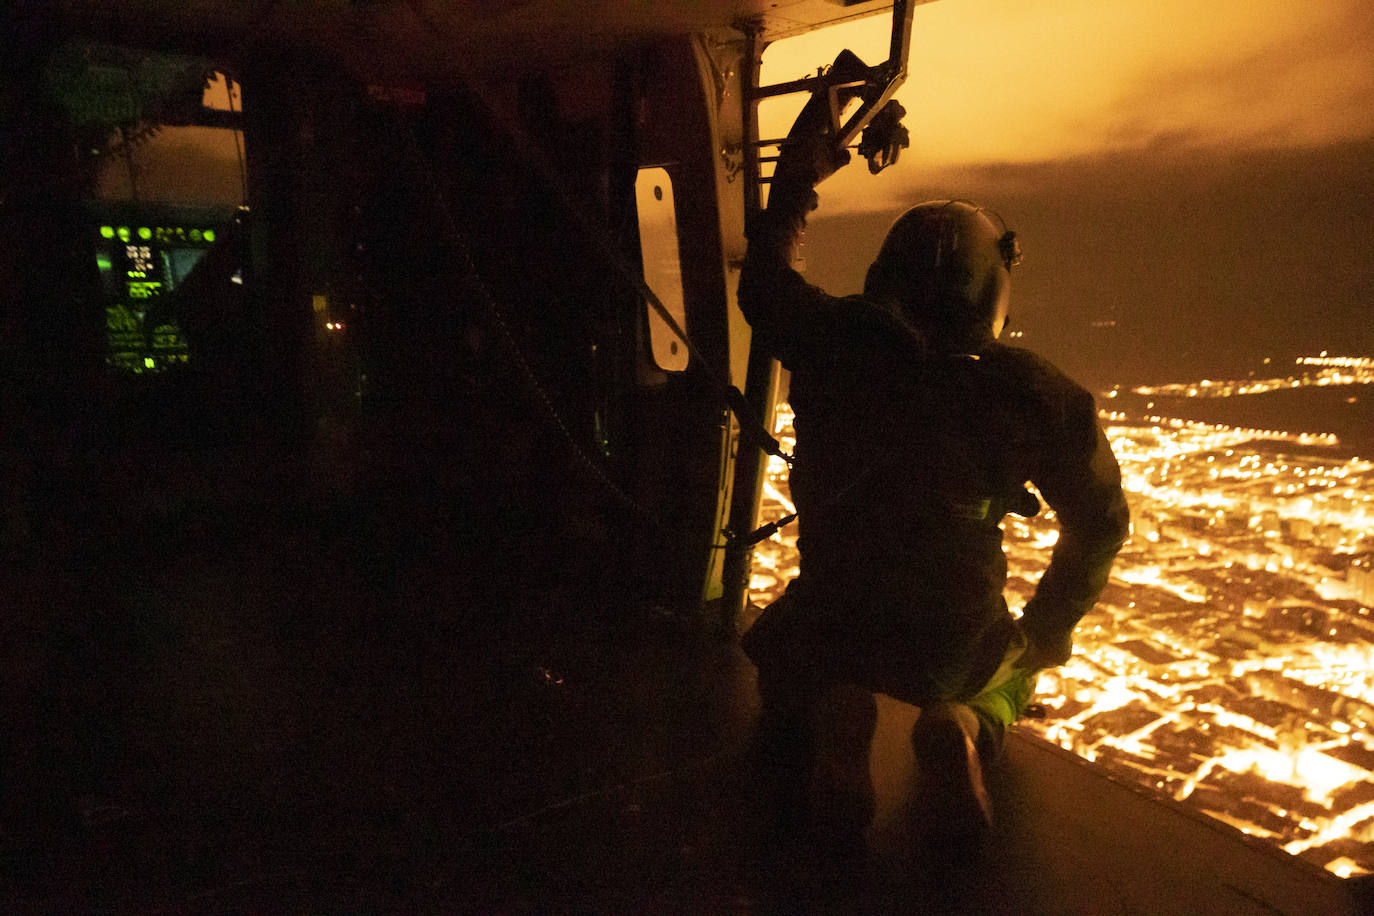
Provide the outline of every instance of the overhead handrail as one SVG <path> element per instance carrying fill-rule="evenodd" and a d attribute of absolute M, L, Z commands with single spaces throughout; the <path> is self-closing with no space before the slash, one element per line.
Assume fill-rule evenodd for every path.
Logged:
<path fill-rule="evenodd" d="M 777 161 L 778 156 L 759 156 L 759 149 L 782 146 L 786 138 L 764 140 L 758 139 L 758 103 L 766 99 L 797 93 L 813 93 L 823 89 L 829 97 L 830 131 L 835 137 L 837 147 L 850 147 L 888 103 L 907 77 L 915 3 L 910 0 L 894 0 L 888 60 L 876 65 L 863 67 L 863 78 L 856 78 L 849 67 L 841 68 L 831 67 L 815 75 L 765 86 L 758 86 L 758 60 L 762 53 L 756 31 L 746 31 L 747 43 L 746 54 L 751 58 L 747 69 L 748 83 L 745 88 L 745 134 L 747 177 L 754 187 L 746 192 L 747 211 L 752 215 L 761 207 L 760 187 L 771 182 L 759 170 L 760 163 Z M 846 90 L 859 90 L 860 107 L 841 125 L 844 104 L 839 101 Z M 887 164 L 875 165 L 875 159 L 870 156 L 870 171 L 875 173 Z M 854 57 L 855 64 L 863 63 Z"/>

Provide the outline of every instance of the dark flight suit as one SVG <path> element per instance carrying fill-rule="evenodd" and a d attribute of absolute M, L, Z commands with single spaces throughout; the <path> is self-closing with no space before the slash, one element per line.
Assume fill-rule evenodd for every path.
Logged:
<path fill-rule="evenodd" d="M 791 486 L 799 518 L 800 574 L 744 638 L 745 649 L 759 668 L 765 727 L 771 718 L 802 769 L 811 751 L 807 708 L 831 684 L 851 684 L 914 704 L 953 700 L 971 705 L 981 722 L 980 749 L 995 750 L 1007 725 L 1025 712 L 1033 672 L 1012 670 L 1025 641 L 1068 647 L 1073 628 L 1098 598 L 1129 527 L 1119 471 L 1088 393 L 1041 357 L 985 338 L 966 341 L 958 353 L 933 345 L 893 307 L 858 297 L 836 298 L 805 282 L 786 262 L 784 244 L 757 244 L 753 233 L 739 288 L 739 304 L 754 330 L 754 341 L 789 368 L 797 440 Z M 1032 481 L 1058 516 L 1060 535 L 1049 564 L 1019 624 L 1012 620 L 1003 597 L 1007 568 L 999 522 L 1013 507 L 1029 512 L 1024 482 Z M 854 743 L 866 752 L 873 725 L 864 722 Z"/>

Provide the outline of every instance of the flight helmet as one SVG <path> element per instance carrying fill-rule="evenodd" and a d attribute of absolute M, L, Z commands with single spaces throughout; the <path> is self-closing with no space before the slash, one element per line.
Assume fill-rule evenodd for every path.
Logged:
<path fill-rule="evenodd" d="M 891 227 L 866 278 L 865 293 L 869 298 L 894 300 L 906 318 L 931 337 L 935 344 L 956 349 L 970 349 L 997 337 L 1005 325 L 1010 298 L 1010 268 L 1021 260 L 1021 252 L 1015 236 L 996 213 L 966 200 L 935 200 L 920 204 L 903 213 Z"/>

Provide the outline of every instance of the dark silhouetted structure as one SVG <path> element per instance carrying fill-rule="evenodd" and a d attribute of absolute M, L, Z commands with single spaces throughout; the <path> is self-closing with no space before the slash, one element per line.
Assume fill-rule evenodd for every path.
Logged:
<path fill-rule="evenodd" d="M 790 267 L 792 249 L 815 197 L 811 187 L 842 161 L 827 154 L 828 135 L 810 126 L 804 111 L 784 148 L 767 211 L 752 230 L 739 299 L 759 341 L 790 370 L 797 443 L 791 486 L 800 520 L 801 574 L 747 635 L 745 647 L 759 668 L 764 710 L 759 736 L 764 757 L 785 774 L 781 806 L 843 833 L 861 830 L 873 812 L 865 755 L 876 717 L 871 696 L 844 700 L 831 689 L 844 684 L 885 693 L 923 708 L 913 734 L 929 820 L 959 834 L 991 818 L 978 760 L 996 756 L 1005 727 L 1026 710 L 1036 670 L 1068 660 L 1073 627 L 1098 597 L 1129 528 L 1120 475 L 1088 392 L 1033 353 L 998 343 L 1010 301 L 1010 268 L 1021 256 L 1015 237 L 992 211 L 964 201 L 932 201 L 913 208 L 895 222 L 868 274 L 863 297 L 835 298 L 808 284 Z M 1061 535 L 1048 568 L 1019 622 L 1009 614 L 1003 595 L 1007 572 L 999 525 L 1008 512 L 1031 516 L 1040 509 L 1025 483 L 1033 483 L 1059 516 Z"/>

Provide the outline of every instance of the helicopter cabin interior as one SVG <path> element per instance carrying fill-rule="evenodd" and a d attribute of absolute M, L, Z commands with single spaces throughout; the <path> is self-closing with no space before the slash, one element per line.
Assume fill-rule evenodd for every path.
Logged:
<path fill-rule="evenodd" d="M 749 82 L 768 39 L 882 9 L 879 3 L 525 4 L 501 12 L 489 4 L 333 3 L 163 6 L 124 4 L 20 4 L 9 14 L 20 53 L 8 58 L 7 213 L 11 348 L 21 355 L 11 461 L 22 465 L 7 509 L 12 529 L 38 537 L 60 517 L 106 518 L 126 530 L 180 525 L 127 501 L 136 492 L 170 511 L 239 517 L 234 500 L 268 480 L 316 507 L 369 504 L 419 540 L 462 540 L 491 592 L 508 595 L 575 586 L 575 614 L 615 613 L 629 602 L 688 614 L 729 591 L 727 621 L 742 604 L 744 571 L 724 547 L 740 429 L 722 390 L 745 385 L 749 333 L 733 302 L 747 205 L 758 206 L 758 147 L 746 138 Z M 120 468 L 101 513 L 32 497 L 70 488 L 44 482 L 54 467 L 18 442 L 37 436 L 71 476 L 100 482 Z M 756 381 L 751 395 L 761 416 L 772 406 Z M 756 495 L 734 527 L 749 528 Z M 431 530 L 421 516 L 450 513 Z"/>
<path fill-rule="evenodd" d="M 6 744 L 0 898 L 45 907 L 473 906 L 539 906 L 508 872 L 512 856 L 563 889 L 577 884 L 538 849 L 625 834 L 665 767 L 739 741 L 750 720 L 750 671 L 732 644 L 748 581 L 748 549 L 728 543 L 754 528 L 763 455 L 751 428 L 770 419 L 777 367 L 755 355 L 734 298 L 748 212 L 760 204 L 771 152 L 755 118 L 761 99 L 825 87 L 824 73 L 780 87 L 758 87 L 759 56 L 769 41 L 861 16 L 892 15 L 892 56 L 873 65 L 853 133 L 902 78 L 914 0 L 662 0 L 494 3 L 483 0 L 189 0 L 16 0 L 0 12 L 8 47 L 0 59 L 0 354 L 0 534 L 4 547 Z M 719 867 L 708 838 L 669 835 L 684 873 Z M 578 810 L 612 800 L 610 821 L 551 828 L 535 814 Z M 737 813 L 718 785 L 711 829 L 724 836 Z M 611 896 L 633 909 L 661 898 Z M 492 866 L 470 891 L 473 861 Z M 629 863 L 635 881 L 661 866 Z"/>
<path fill-rule="evenodd" d="M 747 138 L 759 55 L 769 39 L 891 9 L 881 2 L 538 3 L 274 2 L 240 4 L 74 1 L 7 4 L 0 101 L 4 372 L 0 377 L 0 529 L 8 555 L 5 705 L 15 711 L 3 809 L 27 839 L 14 849 L 79 849 L 70 832 L 166 812 L 259 825 L 264 812 L 384 794 L 374 756 L 428 744 L 410 789 L 488 796 L 470 822 L 498 821 L 518 804 L 587 780 L 568 732 L 609 717 L 597 709 L 564 718 L 547 704 L 565 678 L 607 685 L 598 702 L 623 705 L 634 692 L 609 648 L 645 628 L 728 634 L 744 599 L 747 555 L 727 572 L 726 528 L 752 526 L 760 465 L 743 461 L 744 506 L 732 507 L 741 428 L 724 392 L 748 376 L 748 329 L 733 302 L 749 193 L 758 204 L 760 149 Z M 720 693 L 718 671 L 691 661 L 669 686 L 668 744 L 688 746 Z M 661 680 L 684 662 L 666 649 L 635 661 Z M 762 415 L 770 408 L 772 370 L 765 364 L 749 392 Z M 455 777 L 440 756 L 486 745 Z M 353 784 L 305 803 L 303 785 Z"/>

